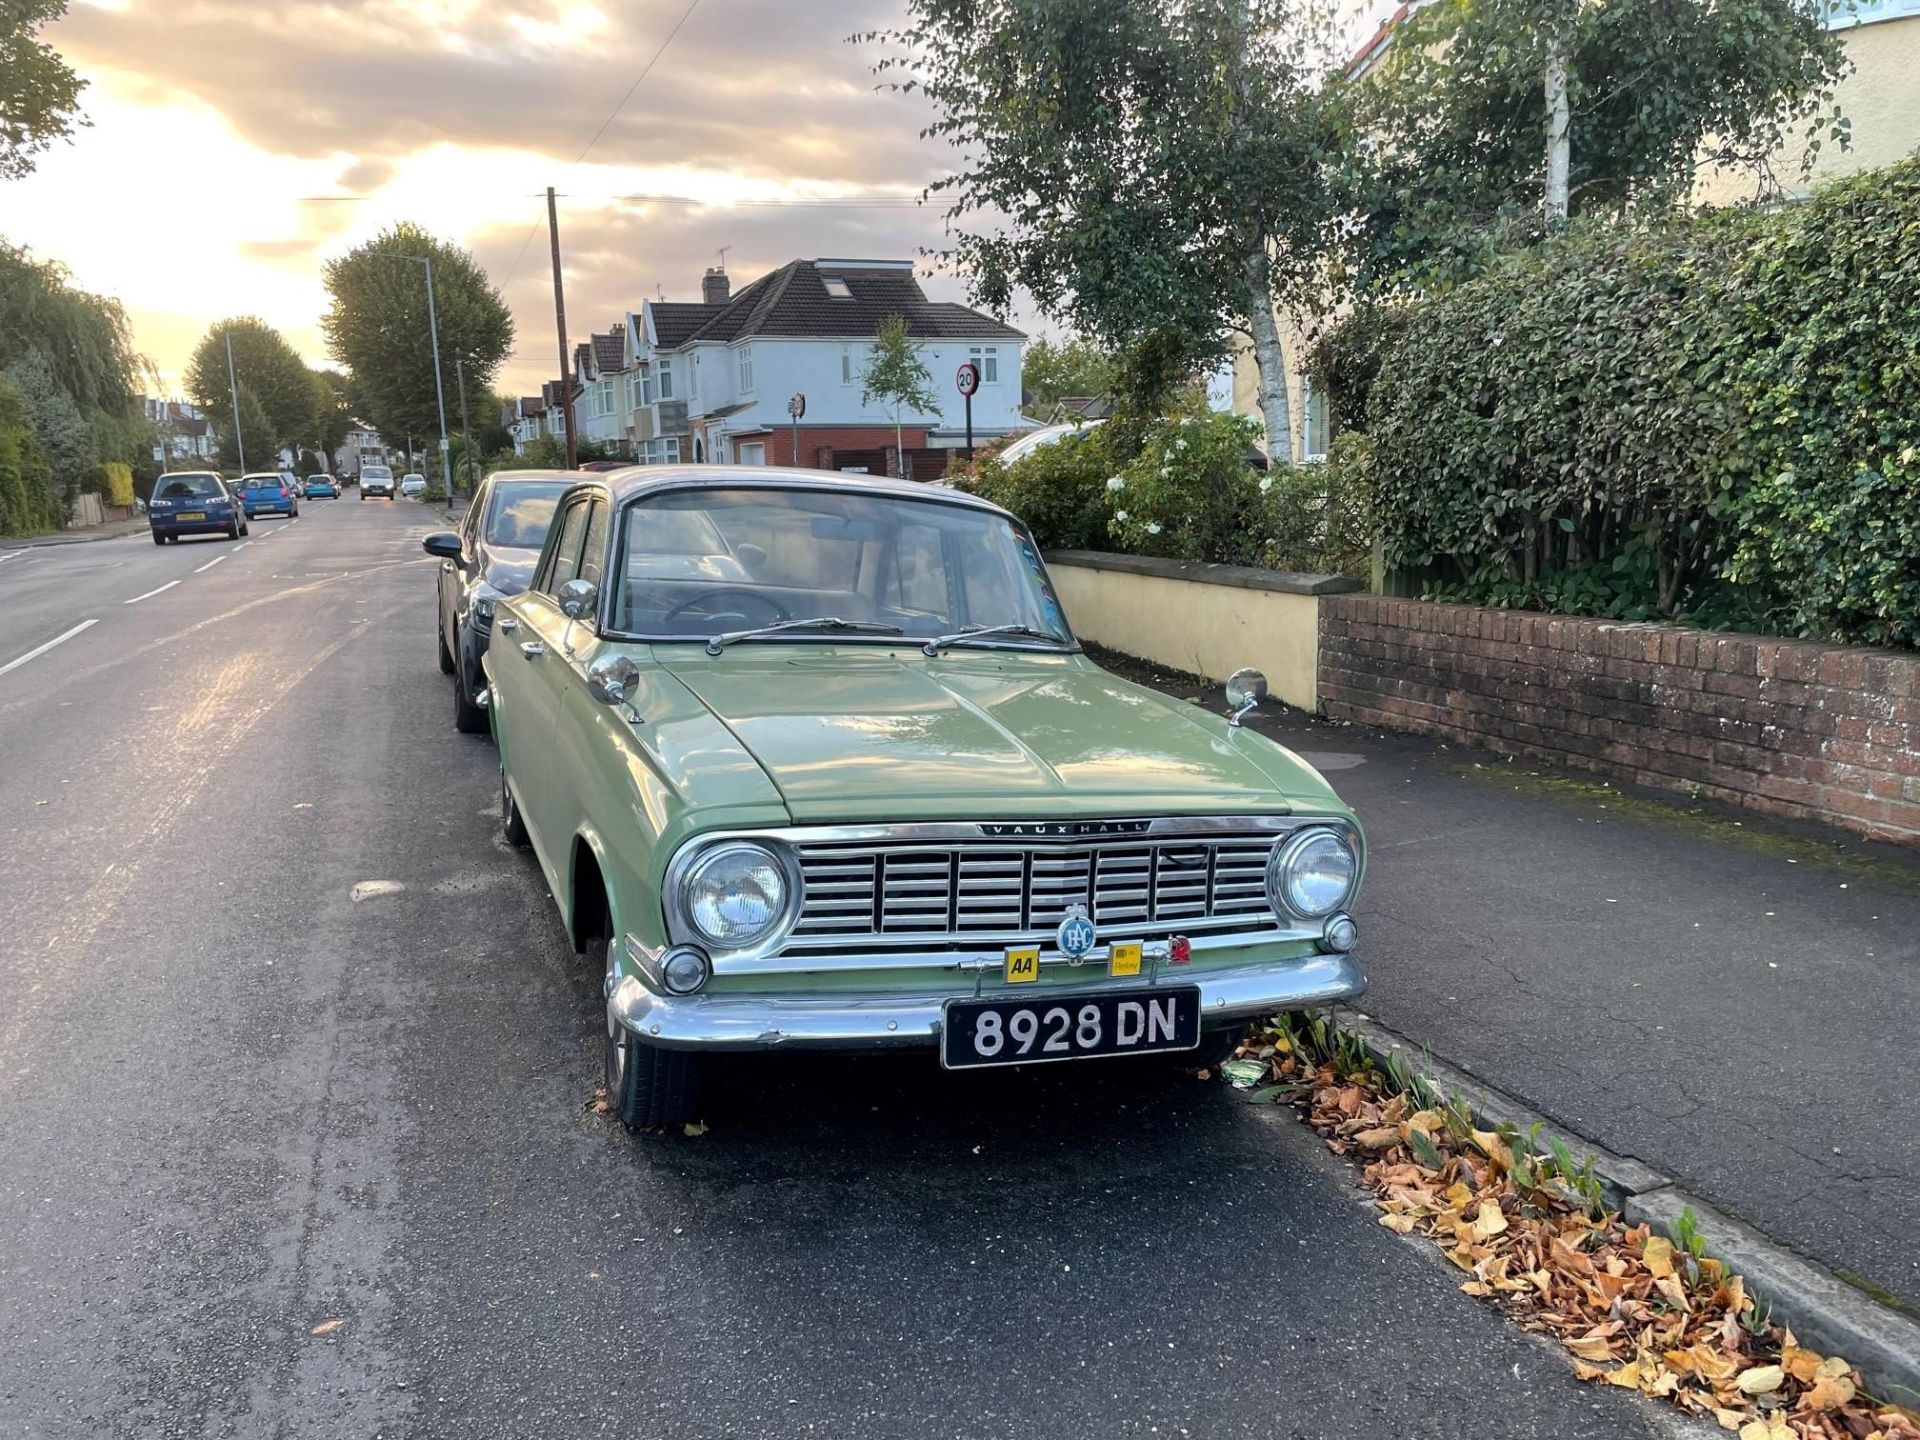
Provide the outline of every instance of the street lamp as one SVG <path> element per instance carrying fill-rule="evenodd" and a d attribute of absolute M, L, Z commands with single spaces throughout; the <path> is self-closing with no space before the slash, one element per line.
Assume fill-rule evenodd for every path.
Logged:
<path fill-rule="evenodd" d="M 443 471 L 443 483 L 450 501 L 453 491 L 450 466 L 450 446 L 448 438 L 437 334 L 437 315 L 430 258 L 392 251 L 372 251 L 368 253 L 407 260 L 424 265 L 426 276 L 426 287 L 430 325 L 430 341 L 432 348 L 440 437 L 440 449 Z"/>

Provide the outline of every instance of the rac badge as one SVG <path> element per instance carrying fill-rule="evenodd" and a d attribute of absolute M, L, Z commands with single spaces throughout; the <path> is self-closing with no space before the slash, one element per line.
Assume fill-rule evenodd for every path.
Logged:
<path fill-rule="evenodd" d="M 1069 958 L 1078 959 L 1084 956 L 1093 948 L 1096 941 L 1096 931 L 1085 906 L 1075 904 L 1069 906 L 1058 928 L 1056 938 L 1059 951 Z"/>

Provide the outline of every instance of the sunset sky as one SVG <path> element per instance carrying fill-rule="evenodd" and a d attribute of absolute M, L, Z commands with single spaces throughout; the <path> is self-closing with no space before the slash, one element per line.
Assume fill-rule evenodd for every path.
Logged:
<path fill-rule="evenodd" d="M 280 328 L 311 363 L 327 360 L 317 321 L 325 303 L 319 264 L 404 217 L 470 247 L 511 304 L 519 335 L 498 387 L 526 391 L 557 370 L 543 187 L 559 188 L 570 333 L 604 328 L 649 295 L 697 299 L 699 276 L 724 245 L 736 286 L 797 255 L 910 256 L 941 238 L 934 207 L 847 205 L 849 198 L 915 196 L 947 166 L 943 146 L 917 138 L 928 113 L 916 101 L 875 90 L 872 48 L 847 44 L 847 36 L 900 19 L 898 0 L 694 0 L 533 0 L 76 0 L 46 36 L 89 83 L 81 100 L 92 125 L 42 158 L 35 175 L 0 186 L 0 234 L 67 265 L 83 287 L 119 297 L 169 391 L 210 321 L 249 312 Z M 581 163 L 575 161 L 683 14 L 688 16 L 662 57 Z M 741 202 L 839 198 L 839 204 L 802 209 Z M 927 288 L 943 298 L 965 299 L 957 280 L 935 276 Z M 685 197 L 698 205 L 619 200 L 631 195 Z"/>

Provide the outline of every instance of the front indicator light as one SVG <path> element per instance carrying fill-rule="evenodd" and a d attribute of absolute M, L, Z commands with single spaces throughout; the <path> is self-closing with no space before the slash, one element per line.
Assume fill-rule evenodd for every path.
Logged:
<path fill-rule="evenodd" d="M 669 950 L 661 958 L 659 968 L 662 984 L 673 995 L 686 995 L 694 993 L 704 987 L 711 975 L 710 961 L 703 952 L 693 946 L 680 946 Z"/>
<path fill-rule="evenodd" d="M 1357 942 L 1357 926 L 1352 917 L 1344 913 L 1337 913 L 1327 920 L 1323 933 L 1322 948 L 1331 953 L 1343 954 L 1351 952 Z"/>

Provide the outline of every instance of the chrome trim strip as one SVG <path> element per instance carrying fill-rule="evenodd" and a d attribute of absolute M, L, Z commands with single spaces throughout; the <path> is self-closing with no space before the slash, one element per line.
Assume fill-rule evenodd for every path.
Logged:
<path fill-rule="evenodd" d="M 849 994 L 809 998 L 699 994 L 684 997 L 655 994 L 630 974 L 616 983 L 609 997 L 610 1012 L 643 1042 L 671 1049 L 735 1051 L 775 1048 L 872 1048 L 937 1044 L 945 1000 L 972 996 L 951 991 L 910 995 Z M 1365 978 L 1351 955 L 1316 954 L 1282 962 L 1265 961 L 1208 973 L 1163 969 L 1158 980 L 1110 980 L 1097 985 L 1102 992 L 1150 993 L 1169 986 L 1200 985 L 1203 1026 L 1355 999 L 1366 991 Z M 1051 998 L 1074 993 L 1040 986 L 1034 996 Z"/>
<path fill-rule="evenodd" d="M 1031 941 L 1037 937 L 1010 936 L 1005 943 L 983 946 L 978 935 L 962 937 L 964 947 L 940 950 L 875 951 L 857 950 L 841 954 L 796 953 L 790 946 L 777 955 L 737 956 L 714 960 L 716 975 L 780 975 L 921 969 L 937 969 L 967 976 L 1002 969 L 1009 946 Z M 1287 929 L 1273 927 L 1269 916 L 1266 928 L 1189 936 L 1191 948 L 1198 953 L 1257 944 L 1319 943 L 1325 928 Z M 1112 942 L 1140 941 L 1150 953 L 1167 951 L 1169 933 L 1144 933 L 1126 926 L 1115 926 L 1102 938 L 1102 943 L 1080 960 L 1070 960 L 1050 945 L 1042 945 L 1041 965 L 1104 965 Z M 852 937 L 850 943 L 857 947 L 860 937 Z"/>

